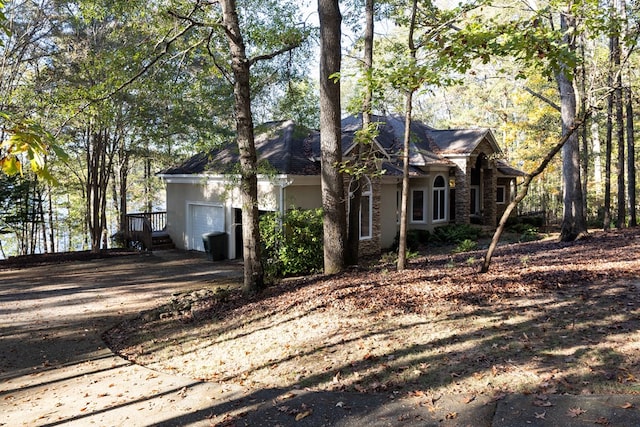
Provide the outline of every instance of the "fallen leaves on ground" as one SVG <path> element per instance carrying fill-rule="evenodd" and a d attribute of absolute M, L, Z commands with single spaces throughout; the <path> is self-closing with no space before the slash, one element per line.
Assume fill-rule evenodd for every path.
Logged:
<path fill-rule="evenodd" d="M 580 416 L 585 413 L 586 413 L 586 410 L 584 410 L 578 407 L 574 408 L 571 408 L 567 411 L 567 415 L 570 417 L 575 418 Z"/>
<path fill-rule="evenodd" d="M 639 393 L 640 331 L 640 228 L 597 233 L 576 242 L 562 243 L 551 240 L 501 246 L 496 252 L 490 273 L 478 274 L 483 252 L 456 254 L 426 252 L 404 271 L 396 272 L 393 264 L 378 263 L 330 276 L 312 276 L 286 280 L 251 298 L 234 289 L 208 289 L 176 297 L 166 305 L 125 322 L 104 335 L 110 347 L 128 359 L 149 367 L 208 381 L 233 382 L 249 387 L 303 387 L 313 389 L 362 391 L 423 390 L 432 393 L 502 396 L 513 391 L 544 395 L 559 393 Z M 549 406 L 548 400 L 539 399 L 537 406 Z"/>

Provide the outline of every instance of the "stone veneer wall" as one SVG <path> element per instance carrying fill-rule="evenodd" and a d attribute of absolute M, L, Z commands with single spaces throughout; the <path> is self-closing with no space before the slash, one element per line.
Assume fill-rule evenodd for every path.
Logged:
<path fill-rule="evenodd" d="M 381 251 L 381 197 L 381 180 L 378 178 L 370 179 L 372 192 L 372 239 L 360 240 L 359 249 L 359 256 L 378 255 Z M 345 197 L 349 198 L 349 186 L 352 178 L 345 174 L 344 187 L 345 185 Z M 347 204 L 347 211 L 350 206 Z M 347 203 L 351 202 L 348 199 Z"/>
<path fill-rule="evenodd" d="M 482 221 L 484 225 L 495 227 L 497 223 L 496 197 L 497 189 L 497 176 L 495 162 L 494 160 L 489 160 L 487 168 L 483 170 L 483 189 L 484 209 Z"/>
<path fill-rule="evenodd" d="M 465 161 L 461 166 L 459 163 L 455 170 L 455 224 L 468 224 L 470 221 L 470 192 L 468 182 L 471 172 L 471 164 Z"/>

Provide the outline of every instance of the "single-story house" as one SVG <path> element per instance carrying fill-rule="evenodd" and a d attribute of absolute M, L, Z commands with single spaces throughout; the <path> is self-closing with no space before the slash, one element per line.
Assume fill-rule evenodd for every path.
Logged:
<path fill-rule="evenodd" d="M 498 217 L 515 194 L 516 178 L 523 174 L 501 159 L 501 151 L 490 129 L 467 129 L 437 130 L 415 120 L 411 128 L 409 229 L 431 229 L 451 223 L 474 223 L 495 227 Z M 228 237 L 227 257 L 235 258 L 241 255 L 241 215 L 242 205 L 238 187 L 239 156 L 235 143 L 231 142 L 207 153 L 201 153 L 157 174 L 166 184 L 167 223 L 166 230 L 178 248 L 204 251 L 202 235 L 209 232 L 224 232 Z M 321 207 L 320 160 L 320 132 L 301 127 L 290 121 L 268 123 L 255 128 L 259 168 L 263 173 L 259 174 L 259 211 L 283 211 L 294 207 L 305 209 Z M 373 117 L 378 126 L 378 134 L 373 145 L 377 166 L 381 172 L 364 181 L 360 211 L 360 229 L 361 253 L 376 253 L 392 245 L 399 229 L 402 171 L 401 151 L 404 132 L 404 118 L 393 116 Z M 354 155 L 354 134 L 361 126 L 361 117 L 351 116 L 342 120 L 342 146 L 345 160 Z M 352 186 L 350 176 L 345 176 L 345 188 Z"/>

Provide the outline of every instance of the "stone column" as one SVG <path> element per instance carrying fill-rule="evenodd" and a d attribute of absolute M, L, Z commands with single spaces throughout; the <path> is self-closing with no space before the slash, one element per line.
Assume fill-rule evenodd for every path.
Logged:
<path fill-rule="evenodd" d="M 466 224 L 470 223 L 470 195 L 469 182 L 471 170 L 471 166 L 466 160 L 463 163 L 458 165 L 455 170 L 455 224 Z"/>
<path fill-rule="evenodd" d="M 483 224 L 493 227 L 497 226 L 497 208 L 496 204 L 497 184 L 497 172 L 494 160 L 489 160 L 487 167 L 483 172 L 483 199 L 484 203 Z"/>

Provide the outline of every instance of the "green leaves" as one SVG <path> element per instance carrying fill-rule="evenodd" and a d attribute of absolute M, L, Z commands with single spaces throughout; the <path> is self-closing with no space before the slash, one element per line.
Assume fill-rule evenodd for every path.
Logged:
<path fill-rule="evenodd" d="M 2 9 L 4 8 L 4 3 L 0 0 L 0 31 L 1 31 L 7 35 L 11 34 L 10 33 L 8 28 L 6 24 L 7 20 L 7 19 Z M 4 47 L 4 43 L 2 39 L 0 39 L 0 47 Z"/>
<path fill-rule="evenodd" d="M 0 145 L 0 170 L 9 175 L 23 174 L 23 158 L 28 161 L 32 170 L 40 177 L 52 182 L 53 178 L 48 171 L 46 163 L 46 156 L 52 152 L 60 158 L 66 158 L 64 151 L 55 144 L 53 136 L 34 121 L 28 120 L 15 120 L 8 113 L 0 112 L 0 119 L 3 123 L 2 129 L 8 136 Z"/>
<path fill-rule="evenodd" d="M 271 213 L 261 216 L 260 223 L 260 234 L 262 238 L 262 258 L 263 266 L 267 275 L 274 278 L 313 273 L 321 271 L 323 264 L 323 238 L 322 209 L 311 210 L 291 209 L 282 218 L 278 212 Z"/>

